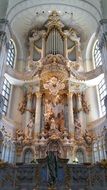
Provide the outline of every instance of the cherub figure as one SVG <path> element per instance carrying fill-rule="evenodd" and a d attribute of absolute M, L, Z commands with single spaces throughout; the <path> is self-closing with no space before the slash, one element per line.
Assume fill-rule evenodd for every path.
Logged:
<path fill-rule="evenodd" d="M 19 145 L 20 144 L 22 143 L 24 139 L 24 135 L 23 130 L 19 129 L 17 129 L 16 132 L 16 141 Z"/>
<path fill-rule="evenodd" d="M 74 135 L 76 140 L 80 139 L 81 135 L 81 125 L 78 119 L 75 119 L 74 124 L 75 128 Z"/>
<path fill-rule="evenodd" d="M 25 95 L 22 101 L 22 102 L 19 103 L 18 109 L 21 113 L 22 115 L 25 111 L 26 109 L 27 99 L 26 101 L 26 97 Z"/>
<path fill-rule="evenodd" d="M 89 134 L 88 130 L 85 130 L 85 132 L 83 136 L 84 139 L 87 144 L 90 145 L 92 144 L 93 137 Z"/>

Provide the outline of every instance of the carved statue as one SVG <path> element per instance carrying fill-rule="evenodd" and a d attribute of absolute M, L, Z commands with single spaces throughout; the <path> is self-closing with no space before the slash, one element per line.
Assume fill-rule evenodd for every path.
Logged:
<path fill-rule="evenodd" d="M 69 31 L 69 36 L 71 40 L 75 42 L 80 46 L 80 37 L 78 37 L 75 31 L 71 28 Z"/>
<path fill-rule="evenodd" d="M 17 129 L 16 132 L 16 141 L 19 145 L 20 144 L 23 142 L 24 138 L 24 133 L 22 129 Z"/>
<path fill-rule="evenodd" d="M 93 138 L 92 137 L 86 129 L 85 132 L 83 136 L 84 139 L 87 144 L 87 145 L 91 145 L 92 143 Z"/>
<path fill-rule="evenodd" d="M 34 126 L 34 120 L 35 119 L 31 118 L 28 123 L 27 126 L 27 137 L 28 139 L 32 139 L 32 135 Z"/>
<path fill-rule="evenodd" d="M 61 112 L 57 114 L 57 116 L 56 120 L 59 131 L 63 132 L 64 130 L 64 114 L 63 109 Z"/>
<path fill-rule="evenodd" d="M 22 102 L 19 103 L 18 109 L 21 113 L 22 114 L 25 112 L 26 108 L 27 100 L 25 95 L 22 101 Z"/>
<path fill-rule="evenodd" d="M 51 121 L 50 129 L 53 130 L 57 129 L 56 128 L 56 123 L 54 118 L 52 118 Z"/>
<path fill-rule="evenodd" d="M 83 111 L 87 114 L 88 114 L 90 110 L 89 107 L 90 107 L 87 103 L 85 99 L 85 95 L 86 94 L 82 93 L 81 100 Z"/>
<path fill-rule="evenodd" d="M 62 22 L 60 21 L 60 17 L 56 11 L 52 11 L 52 12 L 49 16 L 48 22 L 47 22 L 45 26 L 48 28 L 50 28 L 55 25 L 56 26 L 60 28 L 62 28 L 64 26 Z"/>
<path fill-rule="evenodd" d="M 74 124 L 75 128 L 74 135 L 76 140 L 79 140 L 81 137 L 81 125 L 78 119 L 75 119 Z"/>
<path fill-rule="evenodd" d="M 53 116 L 52 103 L 47 99 L 45 99 L 45 112 L 44 117 L 45 115 L 45 121 L 48 122 L 50 117 Z"/>
<path fill-rule="evenodd" d="M 39 31 L 37 29 L 33 29 L 31 32 L 30 37 L 29 35 L 29 39 L 30 43 L 32 41 L 37 41 L 40 37 L 41 36 Z"/>

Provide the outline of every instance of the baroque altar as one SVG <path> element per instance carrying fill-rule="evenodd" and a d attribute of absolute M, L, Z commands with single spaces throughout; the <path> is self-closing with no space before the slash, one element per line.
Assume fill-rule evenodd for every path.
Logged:
<path fill-rule="evenodd" d="M 86 161 L 90 161 L 91 155 L 91 146 L 93 138 L 92 139 L 91 131 L 87 131 L 87 125 L 85 119 L 90 110 L 90 108 L 86 101 L 85 91 L 87 87 L 84 82 L 86 78 L 79 73 L 83 70 L 83 63 L 81 51 L 81 36 L 74 28 L 70 28 L 65 26 L 60 19 L 60 17 L 56 11 L 53 11 L 49 16 L 45 24 L 42 29 L 33 28 L 29 32 L 27 38 L 27 43 L 29 48 L 28 53 L 26 71 L 32 78 L 32 82 L 27 81 L 23 88 L 23 98 L 21 102 L 19 102 L 19 106 L 18 108 L 20 112 L 24 117 L 24 127 L 16 129 L 15 138 L 17 157 L 17 161 L 19 162 L 23 156 L 24 152 L 27 148 L 31 148 L 33 152 L 33 160 L 47 158 L 48 152 L 52 151 L 56 153 L 59 157 L 65 159 L 69 159 L 70 163 L 74 161 L 77 154 L 78 150 L 82 150 L 84 162 Z"/>

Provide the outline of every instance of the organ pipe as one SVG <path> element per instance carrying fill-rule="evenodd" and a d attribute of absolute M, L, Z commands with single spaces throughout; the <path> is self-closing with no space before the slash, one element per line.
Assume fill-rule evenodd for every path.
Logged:
<path fill-rule="evenodd" d="M 64 44 L 62 43 L 64 43 L 61 35 L 57 29 L 55 28 L 53 28 L 50 32 L 46 40 L 46 55 L 51 54 L 55 55 L 58 54 L 62 54 L 63 56 L 64 52 L 63 53 L 64 50 L 64 46 L 63 48 Z"/>

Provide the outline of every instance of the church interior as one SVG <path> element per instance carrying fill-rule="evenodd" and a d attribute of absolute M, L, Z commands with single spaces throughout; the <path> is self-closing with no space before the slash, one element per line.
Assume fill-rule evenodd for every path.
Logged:
<path fill-rule="evenodd" d="M 90 190 L 107 190 L 107 62 L 107 0 L 49 0 L 0 0 L 0 190 Z"/>

